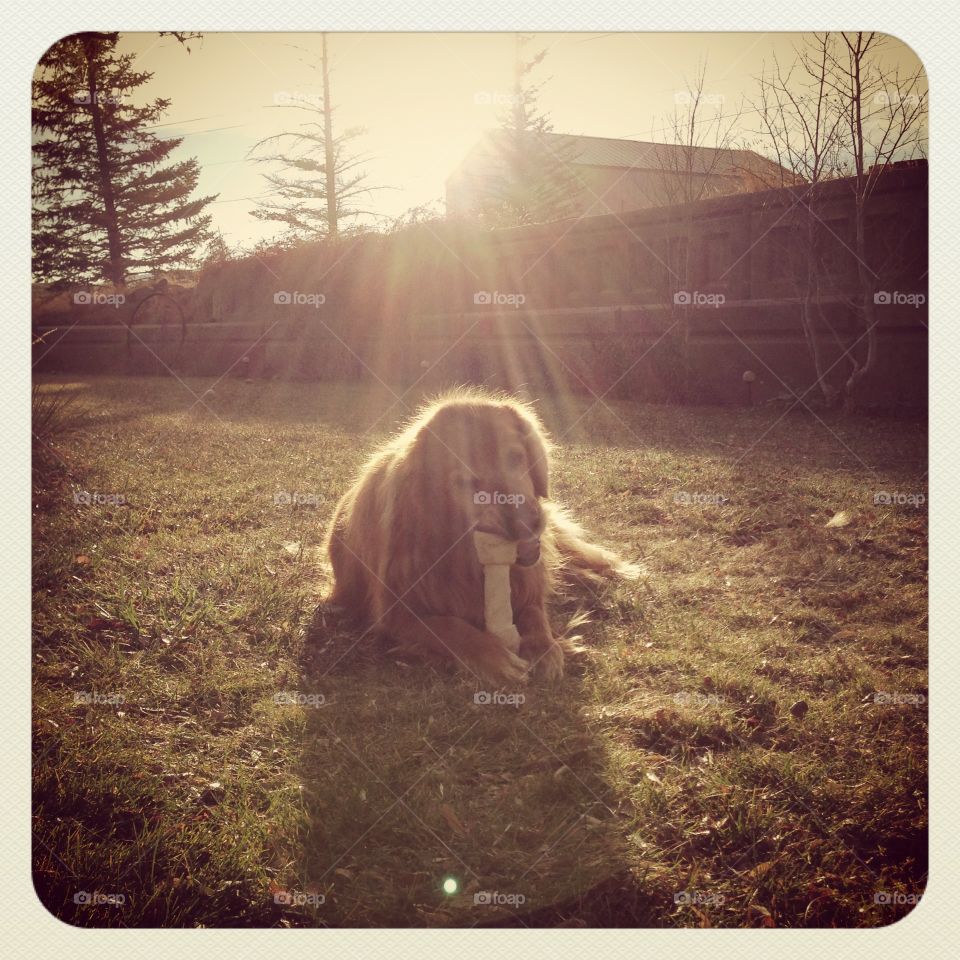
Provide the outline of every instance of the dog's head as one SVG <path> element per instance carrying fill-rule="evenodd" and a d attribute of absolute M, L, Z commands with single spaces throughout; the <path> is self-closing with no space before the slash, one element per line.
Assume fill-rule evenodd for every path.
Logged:
<path fill-rule="evenodd" d="M 482 529 L 521 542 L 520 562 L 535 562 L 538 541 L 545 522 L 538 499 L 549 496 L 548 446 L 542 426 L 531 410 L 517 401 L 471 394 L 455 396 L 433 405 L 421 416 L 416 433 L 419 466 L 429 478 L 429 486 L 436 494 L 437 515 L 445 511 L 461 531 L 471 528 Z"/>

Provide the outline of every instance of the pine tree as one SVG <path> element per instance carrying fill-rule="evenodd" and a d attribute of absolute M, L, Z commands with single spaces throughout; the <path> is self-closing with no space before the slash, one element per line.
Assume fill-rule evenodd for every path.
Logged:
<path fill-rule="evenodd" d="M 530 41 L 528 37 L 517 34 L 511 109 L 505 113 L 494 139 L 499 173 L 480 209 L 481 219 L 490 226 L 510 226 L 551 221 L 572 216 L 579 210 L 584 187 L 572 164 L 577 159 L 570 148 L 551 135 L 553 127 L 547 115 L 538 110 L 538 100 L 543 84 L 531 84 L 528 77 L 547 55 L 545 49 L 526 60 L 523 47 Z"/>
<path fill-rule="evenodd" d="M 204 251 L 202 259 L 204 265 L 212 265 L 225 263 L 233 257 L 233 253 L 222 235 L 221 231 L 215 230 L 211 235 Z"/>
<path fill-rule="evenodd" d="M 364 160 L 350 153 L 349 142 L 364 132 L 362 128 L 351 128 L 336 136 L 334 130 L 326 34 L 322 34 L 321 66 L 323 97 L 287 94 L 277 106 L 306 112 L 312 118 L 295 130 L 287 131 L 265 138 L 254 145 L 249 154 L 255 162 L 280 165 L 280 172 L 263 174 L 278 199 L 263 202 L 250 214 L 259 220 L 279 222 L 287 228 L 281 244 L 320 239 L 337 240 L 339 236 L 357 231 L 356 218 L 373 213 L 354 206 L 357 198 L 375 189 L 367 184 L 367 175 L 358 169 Z M 267 146 L 271 152 L 256 154 Z"/>
<path fill-rule="evenodd" d="M 143 106 L 135 106 L 131 95 L 153 75 L 133 70 L 134 55 L 116 53 L 117 33 L 82 33 L 58 41 L 41 57 L 33 84 L 33 231 L 34 277 L 40 281 L 90 282 L 103 279 L 122 287 L 130 276 L 189 263 L 209 235 L 210 215 L 203 212 L 214 196 L 193 198 L 200 172 L 197 160 L 169 161 L 183 138 L 161 139 L 146 128 L 160 121 L 171 101 L 159 98 Z"/>

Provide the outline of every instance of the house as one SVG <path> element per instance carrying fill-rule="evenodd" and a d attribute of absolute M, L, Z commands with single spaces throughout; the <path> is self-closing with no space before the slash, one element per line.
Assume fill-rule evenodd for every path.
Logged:
<path fill-rule="evenodd" d="M 553 133 L 524 133 L 533 146 L 563 163 L 581 186 L 573 200 L 576 216 L 587 216 L 625 212 L 724 195 L 795 185 L 800 178 L 752 150 L 726 149 Z M 471 216 L 485 201 L 495 196 L 515 134 L 502 130 L 486 132 L 446 181 L 447 213 L 452 216 Z"/>

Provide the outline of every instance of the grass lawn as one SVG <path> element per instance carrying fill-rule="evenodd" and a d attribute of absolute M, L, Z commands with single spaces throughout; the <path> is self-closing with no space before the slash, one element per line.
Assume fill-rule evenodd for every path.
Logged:
<path fill-rule="evenodd" d="M 502 691 L 501 704 L 471 678 L 435 665 L 400 660 L 371 637 L 362 638 L 322 603 L 327 579 L 318 549 L 331 508 L 371 448 L 410 410 L 362 385 L 222 382 L 204 396 L 211 382 L 173 379 L 42 378 L 34 475 L 34 636 L 35 884 L 46 907 L 70 924 L 121 926 L 879 926 L 898 920 L 922 893 L 926 879 L 927 582 L 926 435 L 918 421 L 826 419 L 773 408 L 734 410 L 546 399 L 538 407 L 558 442 L 553 489 L 595 535 L 645 565 L 645 580 L 554 603 L 557 629 L 585 609 L 580 652 L 561 684 Z"/>

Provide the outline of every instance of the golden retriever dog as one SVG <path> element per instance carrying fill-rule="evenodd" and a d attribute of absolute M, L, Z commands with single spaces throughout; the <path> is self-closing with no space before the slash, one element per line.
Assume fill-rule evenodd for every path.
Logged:
<path fill-rule="evenodd" d="M 335 510 L 326 542 L 335 581 L 330 601 L 358 619 L 368 630 L 383 633 L 400 645 L 451 660 L 475 675 L 501 682 L 521 682 L 531 672 L 550 681 L 563 673 L 564 649 L 552 633 L 545 603 L 560 579 L 587 581 L 613 576 L 635 577 L 637 569 L 604 548 L 587 542 L 580 527 L 549 496 L 549 442 L 539 419 L 529 406 L 508 396 L 461 388 L 426 406 L 405 429 L 375 452 Z M 521 643 L 518 655 L 484 626 L 484 579 L 471 532 L 479 529 L 519 542 L 517 562 L 510 567 L 511 604 Z"/>

